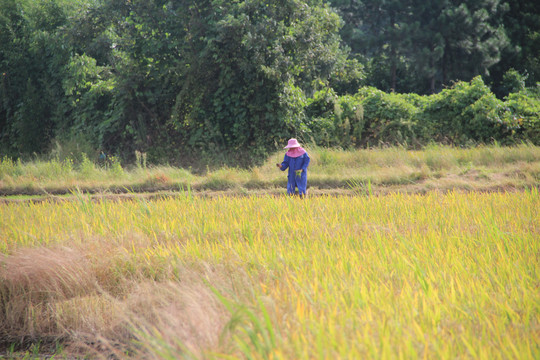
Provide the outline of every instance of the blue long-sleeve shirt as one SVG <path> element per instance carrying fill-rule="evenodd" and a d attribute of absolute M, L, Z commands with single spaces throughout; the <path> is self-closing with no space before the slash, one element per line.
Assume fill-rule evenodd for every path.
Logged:
<path fill-rule="evenodd" d="M 307 182 L 307 169 L 310 163 L 310 159 L 307 152 L 298 157 L 291 157 L 287 155 L 284 156 L 284 160 L 281 164 L 281 170 L 284 171 L 288 169 L 288 175 L 287 192 L 293 195 L 297 186 L 300 194 L 306 194 Z M 296 170 L 302 170 L 301 176 L 296 176 Z"/>
<path fill-rule="evenodd" d="M 295 171 L 302 169 L 304 173 L 305 172 L 310 163 L 310 159 L 307 152 L 296 158 L 294 157 L 290 157 L 287 155 L 285 155 L 282 164 L 281 170 L 284 171 L 288 168 L 289 170 L 288 175 L 291 176 L 291 174 L 295 177 Z"/>

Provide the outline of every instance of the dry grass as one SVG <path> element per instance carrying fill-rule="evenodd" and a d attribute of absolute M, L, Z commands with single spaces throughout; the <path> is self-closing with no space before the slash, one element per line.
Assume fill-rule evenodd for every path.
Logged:
<path fill-rule="evenodd" d="M 21 248 L 0 260 L 0 328 L 1 348 L 13 343 L 23 346 L 41 341 L 45 346 L 59 341 L 68 345 L 66 352 L 70 354 L 91 355 L 99 358 L 114 355 L 123 358 L 129 352 L 133 358 L 146 359 L 152 358 L 159 359 L 162 353 L 190 353 L 197 356 L 210 349 L 219 349 L 220 334 L 230 316 L 203 279 L 211 279 L 215 286 L 225 289 L 228 283 L 216 269 L 209 266 L 175 269 L 179 281 L 156 281 L 146 278 L 143 270 L 137 269 L 129 276 L 114 276 L 119 257 L 102 258 L 108 246 L 102 239 L 85 248 L 99 253 L 86 253 L 80 248 L 53 247 Z"/>
<path fill-rule="evenodd" d="M 0 276 L 2 280 L 1 290 L 3 307 L 0 329 L 4 336 L 11 336 L 12 340 L 27 336 L 32 338 L 45 337 L 61 337 L 63 333 L 61 329 L 67 325 L 70 329 L 68 314 L 64 314 L 62 319 L 58 318 L 62 312 L 62 304 L 76 297 L 95 295 L 97 290 L 95 278 L 88 271 L 88 265 L 84 258 L 71 249 L 57 249 L 39 248 L 37 249 L 21 249 L 11 256 L 2 258 Z M 58 304 L 60 313 L 55 308 Z M 68 320 L 68 324 L 61 321 Z"/>
<path fill-rule="evenodd" d="M 424 191 L 438 188 L 438 179 L 444 179 L 440 185 L 442 191 L 449 188 L 483 190 L 501 187 L 499 178 L 504 177 L 504 186 L 521 189 L 538 185 L 540 181 L 540 148 L 532 145 L 522 145 L 509 148 L 495 146 L 461 149 L 433 145 L 421 151 L 410 151 L 400 148 L 347 151 L 318 148 L 307 148 L 312 160 L 309 170 L 309 185 L 316 189 L 347 189 L 350 182 L 370 182 L 376 191 L 384 191 L 385 187 L 399 185 L 406 188 L 411 185 Z M 210 169 L 203 175 L 192 174 L 189 170 L 163 166 L 125 170 L 118 166 L 107 169 L 100 168 L 88 162 L 78 167 L 69 162 L 48 162 L 18 163 L 5 158 L 0 163 L 0 194 L 8 195 L 25 194 L 31 195 L 64 194 L 78 191 L 105 194 L 109 193 L 175 191 L 190 189 L 197 192 L 212 191 L 233 191 L 237 194 L 263 189 L 270 191 L 276 188 L 284 189 L 285 174 L 275 168 L 275 164 L 284 158 L 281 152 L 270 156 L 263 165 L 250 169 L 230 168 Z M 483 178 L 471 185 L 469 176 L 465 176 L 471 172 L 480 172 Z"/>

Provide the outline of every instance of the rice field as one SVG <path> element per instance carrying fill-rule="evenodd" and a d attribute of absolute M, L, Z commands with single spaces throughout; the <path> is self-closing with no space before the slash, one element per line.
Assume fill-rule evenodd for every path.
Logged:
<path fill-rule="evenodd" d="M 0 311 L 0 345 L 4 354 L 48 353 L 60 357 L 163 359 L 192 358 L 217 359 L 420 359 L 536 359 L 540 357 L 540 197 L 536 187 L 522 192 L 395 194 L 380 196 L 320 196 L 301 199 L 278 196 L 200 198 L 187 192 L 154 200 L 94 201 L 80 193 L 74 201 L 0 204 Z"/>

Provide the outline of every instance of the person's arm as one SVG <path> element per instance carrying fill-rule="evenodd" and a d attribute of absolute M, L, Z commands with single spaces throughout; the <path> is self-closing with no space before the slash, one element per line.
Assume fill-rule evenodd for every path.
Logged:
<path fill-rule="evenodd" d="M 289 166 L 289 157 L 286 155 L 285 154 L 283 162 L 280 164 L 276 164 L 279 169 L 280 167 L 280 170 L 285 171 Z"/>
<path fill-rule="evenodd" d="M 310 160 L 310 156 L 309 158 L 307 151 L 304 155 L 304 159 L 302 169 L 302 171 L 306 172 L 304 171 L 306 171 L 308 166 L 309 166 Z"/>

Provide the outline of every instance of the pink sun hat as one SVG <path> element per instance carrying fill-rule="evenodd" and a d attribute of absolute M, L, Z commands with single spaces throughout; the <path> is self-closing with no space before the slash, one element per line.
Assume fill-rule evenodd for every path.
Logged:
<path fill-rule="evenodd" d="M 297 140 L 297 139 L 292 138 L 288 140 L 288 142 L 287 146 L 284 147 L 284 149 L 292 148 L 296 148 L 301 147 Z"/>

